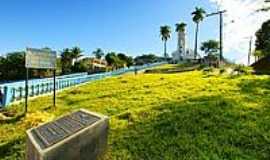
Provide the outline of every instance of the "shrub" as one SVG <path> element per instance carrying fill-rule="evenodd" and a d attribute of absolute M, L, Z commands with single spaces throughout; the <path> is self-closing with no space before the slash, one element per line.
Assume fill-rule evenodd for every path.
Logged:
<path fill-rule="evenodd" d="M 208 68 L 204 68 L 203 71 L 204 72 L 213 72 L 214 71 L 214 67 L 206 67 Z"/>
<path fill-rule="evenodd" d="M 199 70 L 202 70 L 208 68 L 210 67 L 206 64 L 201 64 L 199 68 Z"/>
<path fill-rule="evenodd" d="M 247 67 L 243 65 L 238 65 L 234 68 L 234 72 L 237 72 L 239 74 L 250 75 L 252 72 L 252 68 L 251 67 Z"/>
<path fill-rule="evenodd" d="M 226 72 L 226 69 L 225 68 L 221 68 L 219 71 L 221 75 L 222 74 Z"/>

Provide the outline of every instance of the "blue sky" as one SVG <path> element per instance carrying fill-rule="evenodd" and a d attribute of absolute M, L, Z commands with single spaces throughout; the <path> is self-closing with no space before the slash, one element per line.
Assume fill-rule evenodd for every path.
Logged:
<path fill-rule="evenodd" d="M 172 26 L 174 31 L 174 24 L 180 21 L 188 22 L 188 32 L 189 46 L 193 49 L 194 31 L 194 25 L 192 21 L 190 13 L 197 6 L 201 6 L 210 12 L 214 10 L 213 4 L 205 0 L 124 0 L 29 0 L 2 0 L 0 7 L 0 54 L 2 55 L 8 52 L 23 50 L 27 47 L 32 47 L 39 48 L 47 46 L 59 51 L 67 47 L 79 46 L 84 50 L 86 54 L 89 54 L 95 49 L 99 47 L 107 51 L 113 51 L 124 52 L 134 56 L 149 53 L 155 53 L 161 55 L 163 50 L 163 46 L 159 36 L 159 27 L 166 24 Z M 201 25 L 200 40 L 214 39 L 218 38 L 218 19 L 212 18 L 207 20 Z M 168 42 L 168 46 L 170 53 L 176 49 L 176 33 L 173 31 L 172 39 Z"/>

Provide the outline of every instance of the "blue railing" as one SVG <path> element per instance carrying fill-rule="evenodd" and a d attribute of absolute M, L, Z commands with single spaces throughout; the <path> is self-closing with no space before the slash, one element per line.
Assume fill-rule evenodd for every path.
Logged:
<path fill-rule="evenodd" d="M 109 72 L 88 75 L 87 73 L 82 73 L 60 76 L 59 75 L 56 79 L 56 90 L 61 90 L 65 88 L 77 85 L 83 83 L 91 81 L 93 81 L 105 78 L 123 74 L 129 72 L 136 70 L 141 70 L 153 67 L 158 66 L 165 63 L 161 62 L 163 63 L 157 63 L 140 66 L 133 66 L 129 68 L 124 68 Z M 25 96 L 25 81 L 20 81 L 16 82 L 3 84 L 0 85 L 0 93 L 2 94 L 0 101 L 0 108 L 3 107 L 7 106 L 12 103 L 18 101 L 22 100 Z M 28 92 L 30 97 L 34 97 L 40 95 L 52 92 L 53 90 L 53 79 L 51 78 L 46 78 L 42 79 L 35 79 L 29 80 L 29 87 Z"/>

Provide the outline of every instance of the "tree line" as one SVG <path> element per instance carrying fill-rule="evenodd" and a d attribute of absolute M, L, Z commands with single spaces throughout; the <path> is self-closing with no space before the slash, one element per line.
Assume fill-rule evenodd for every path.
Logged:
<path fill-rule="evenodd" d="M 83 55 L 83 50 L 77 46 L 72 48 L 67 48 L 63 49 L 57 57 L 57 69 L 56 71 L 57 75 L 62 75 L 75 73 L 82 72 L 94 73 L 92 66 L 91 59 L 95 58 L 96 59 L 102 61 L 106 61 L 107 65 L 105 69 L 100 71 L 106 71 L 118 69 L 124 67 L 129 67 L 133 65 L 141 65 L 149 63 L 153 63 L 158 62 L 164 60 L 164 59 L 153 54 L 149 54 L 138 56 L 134 58 L 124 53 L 112 52 L 105 53 L 102 49 L 99 48 L 92 52 L 92 57 L 87 57 Z M 0 56 L 0 83 L 17 80 L 21 80 L 25 79 L 26 72 L 25 65 L 25 52 L 21 51 L 17 52 L 8 53 L 4 56 Z M 30 78 L 38 78 L 51 77 L 54 73 L 48 69 L 30 69 L 29 74 Z M 51 50 L 47 47 L 42 49 Z"/>

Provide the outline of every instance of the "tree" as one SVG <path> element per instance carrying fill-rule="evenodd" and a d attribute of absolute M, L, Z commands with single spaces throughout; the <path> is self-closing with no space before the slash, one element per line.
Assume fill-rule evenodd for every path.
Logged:
<path fill-rule="evenodd" d="M 110 52 L 106 54 L 105 58 L 108 64 L 108 65 L 112 66 L 114 64 L 115 58 L 116 57 L 117 57 L 115 52 Z"/>
<path fill-rule="evenodd" d="M 185 30 L 185 26 L 186 28 L 187 24 L 182 22 L 183 23 L 177 23 L 176 26 L 176 32 L 184 32 Z"/>
<path fill-rule="evenodd" d="M 256 62 L 263 57 L 264 57 L 264 55 L 262 51 L 260 50 L 255 50 L 253 54 L 253 55 L 255 58 L 255 62 Z"/>
<path fill-rule="evenodd" d="M 117 54 L 118 59 L 121 60 L 119 61 L 121 63 L 123 67 L 127 66 L 127 59 L 129 58 L 124 53 L 119 53 Z M 120 61 L 121 61 L 121 62 Z"/>
<path fill-rule="evenodd" d="M 112 67 L 117 69 L 118 68 L 122 67 L 123 63 L 123 61 L 121 61 L 115 52 L 110 52 L 105 56 L 106 62 L 107 60 L 108 65 L 112 66 Z"/>
<path fill-rule="evenodd" d="M 69 51 L 71 51 L 71 55 L 73 60 L 75 60 L 76 63 L 78 61 L 78 57 L 79 58 L 83 55 L 80 53 L 84 52 L 78 47 L 74 47 Z"/>
<path fill-rule="evenodd" d="M 66 74 L 71 73 L 72 69 L 72 66 L 73 56 L 69 48 L 66 48 L 62 51 L 61 56 L 62 72 L 64 74 Z"/>
<path fill-rule="evenodd" d="M 102 49 L 98 48 L 97 47 L 96 51 L 93 51 L 92 54 L 96 57 L 94 58 L 101 59 L 104 55 L 104 53 Z"/>
<path fill-rule="evenodd" d="M 61 54 L 61 59 L 62 73 L 64 74 L 68 74 L 70 73 L 75 72 L 76 68 L 75 65 L 74 67 L 75 63 L 79 60 L 77 59 L 83 55 L 80 53 L 84 52 L 78 47 L 74 47 L 71 49 L 67 48 L 63 49 L 62 53 Z"/>
<path fill-rule="evenodd" d="M 215 40 L 208 40 L 210 41 L 203 42 L 200 49 L 205 52 L 206 55 L 216 55 L 218 54 L 219 46 L 219 42 Z"/>
<path fill-rule="evenodd" d="M 3 80 L 20 80 L 25 78 L 25 52 L 12 52 L 7 54 L 6 58 L 2 58 L 1 62 L 2 64 L 1 68 Z"/>
<path fill-rule="evenodd" d="M 169 26 L 165 25 L 166 26 L 161 26 L 160 29 L 160 34 L 161 38 L 164 43 L 164 57 L 167 58 L 168 58 L 167 49 L 167 42 L 168 40 L 171 36 L 171 28 Z"/>
<path fill-rule="evenodd" d="M 110 53 L 106 54 L 105 58 L 108 64 L 109 65 L 113 67 L 113 68 L 117 68 L 126 67 L 124 66 L 131 67 L 129 66 L 133 65 L 133 58 L 129 56 L 128 56 L 123 53 L 116 54 L 115 52 L 108 52 Z"/>
<path fill-rule="evenodd" d="M 4 79 L 3 74 L 5 71 L 4 72 L 5 58 L 1 56 L 0 57 L 0 83 L 2 79 L 3 80 Z"/>
<path fill-rule="evenodd" d="M 262 26 L 256 33 L 256 44 L 255 42 L 256 47 L 256 51 L 259 51 L 263 52 L 259 54 L 262 56 L 266 56 L 270 55 L 270 20 L 267 20 L 269 21 L 264 22 Z"/>
<path fill-rule="evenodd" d="M 135 64 L 137 65 L 141 65 L 153 63 L 158 62 L 158 61 L 160 58 L 153 54 L 146 54 L 148 55 L 137 56 L 134 60 Z"/>
<path fill-rule="evenodd" d="M 128 56 L 127 60 L 126 58 L 127 67 L 131 67 L 134 63 L 133 57 L 129 56 Z"/>
<path fill-rule="evenodd" d="M 89 61 L 88 57 L 87 59 L 86 57 L 85 59 L 83 59 L 79 61 L 76 62 L 73 67 L 73 72 L 89 72 L 91 68 Z"/>
<path fill-rule="evenodd" d="M 220 47 L 219 44 L 219 42 L 215 40 L 211 40 L 203 42 L 200 49 L 205 52 L 206 56 L 204 58 L 205 62 L 208 62 L 210 66 L 212 65 L 217 67 L 218 65 L 218 58 L 219 54 L 218 51 Z"/>
<path fill-rule="evenodd" d="M 0 81 L 21 80 L 25 79 L 26 72 L 25 65 L 25 52 L 10 52 L 12 53 L 8 53 L 5 57 L 0 57 Z M 32 78 L 41 78 L 48 77 L 52 75 L 52 71 L 48 69 L 32 69 L 30 70 L 29 71 L 29 77 Z"/>
<path fill-rule="evenodd" d="M 194 53 L 194 57 L 196 60 L 198 53 L 198 41 L 199 27 L 199 23 L 203 21 L 205 16 L 206 12 L 203 8 L 196 7 L 194 12 L 192 12 L 193 18 L 193 23 L 194 21 L 196 25 L 195 38 L 195 42 Z"/>
<path fill-rule="evenodd" d="M 127 67 L 129 67 L 133 65 L 133 58 L 130 56 L 125 55 L 124 53 L 120 53 L 117 55 L 120 60 L 124 62 Z"/>

